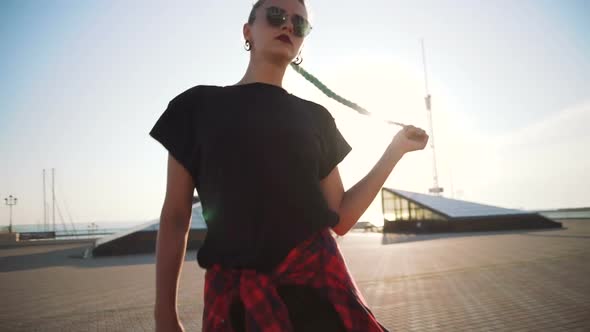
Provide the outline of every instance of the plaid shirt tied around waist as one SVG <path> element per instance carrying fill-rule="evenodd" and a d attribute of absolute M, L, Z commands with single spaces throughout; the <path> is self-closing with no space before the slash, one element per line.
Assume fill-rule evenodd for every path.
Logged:
<path fill-rule="evenodd" d="M 233 332 L 234 330 L 230 321 L 230 306 L 238 297 L 243 301 L 245 316 L 246 332 L 288 332 L 293 331 L 286 306 L 276 290 L 276 286 L 281 284 L 311 286 L 332 303 L 347 330 L 351 332 L 380 332 L 387 331 L 376 319 L 367 306 L 363 297 L 352 279 L 335 240 L 330 233 L 329 228 L 325 228 L 291 250 L 285 259 L 268 275 L 247 269 L 224 269 L 216 265 L 206 271 L 204 300 L 203 331 L 208 332 L 216 331 Z"/>

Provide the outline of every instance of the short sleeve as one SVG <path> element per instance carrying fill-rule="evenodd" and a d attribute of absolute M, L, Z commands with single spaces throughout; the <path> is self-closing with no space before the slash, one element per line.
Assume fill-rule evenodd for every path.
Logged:
<path fill-rule="evenodd" d="M 194 180 L 196 172 L 195 168 L 198 164 L 197 137 L 195 131 L 195 122 L 193 108 L 191 104 L 181 98 L 177 97 L 170 101 L 166 109 L 161 115 L 149 133 L 149 135 L 161 143 L 176 160 L 190 173 Z"/>
<path fill-rule="evenodd" d="M 320 180 L 326 177 L 346 156 L 352 149 L 339 130 L 336 125 L 335 120 L 326 109 L 320 136 L 322 141 L 322 154 L 320 158 L 319 171 L 319 176 Z"/>

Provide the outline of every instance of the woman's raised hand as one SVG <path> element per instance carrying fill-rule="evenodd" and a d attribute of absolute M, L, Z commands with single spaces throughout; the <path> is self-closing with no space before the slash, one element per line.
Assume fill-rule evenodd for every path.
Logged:
<path fill-rule="evenodd" d="M 424 130 L 411 125 L 407 125 L 396 134 L 392 140 L 391 145 L 393 149 L 403 153 L 419 150 L 423 150 L 428 142 L 429 137 Z"/>

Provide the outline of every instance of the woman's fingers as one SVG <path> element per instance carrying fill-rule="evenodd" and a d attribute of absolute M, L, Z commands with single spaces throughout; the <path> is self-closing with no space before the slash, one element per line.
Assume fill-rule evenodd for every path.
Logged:
<path fill-rule="evenodd" d="M 419 128 L 416 127 L 412 125 L 409 125 L 404 128 L 407 137 L 410 138 L 421 138 L 427 136 L 426 132 L 423 129 Z"/>

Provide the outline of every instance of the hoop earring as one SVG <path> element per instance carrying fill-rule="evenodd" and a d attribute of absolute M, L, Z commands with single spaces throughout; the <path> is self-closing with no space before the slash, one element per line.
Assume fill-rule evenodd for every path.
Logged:
<path fill-rule="evenodd" d="M 244 45 L 244 49 L 247 51 L 250 51 L 251 49 L 251 45 L 250 41 L 246 40 Z"/>
<path fill-rule="evenodd" d="M 299 53 L 293 62 L 292 62 L 293 64 L 298 66 L 299 65 L 303 62 L 303 58 L 300 53 Z"/>

